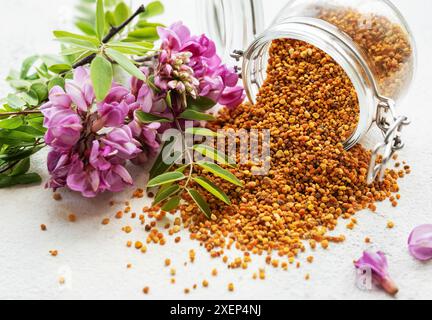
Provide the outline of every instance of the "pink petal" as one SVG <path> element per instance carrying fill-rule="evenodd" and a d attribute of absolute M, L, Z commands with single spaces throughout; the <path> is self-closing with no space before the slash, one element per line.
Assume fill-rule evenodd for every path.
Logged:
<path fill-rule="evenodd" d="M 78 87 L 70 82 L 69 82 L 65 84 L 66 91 L 71 98 L 74 104 L 82 111 L 86 112 L 88 108 L 88 105 L 83 93 Z"/>
<path fill-rule="evenodd" d="M 413 230 L 410 236 L 408 241 L 409 249 L 410 253 L 418 260 L 425 261 L 432 260 L 432 225 L 421 225 Z"/>

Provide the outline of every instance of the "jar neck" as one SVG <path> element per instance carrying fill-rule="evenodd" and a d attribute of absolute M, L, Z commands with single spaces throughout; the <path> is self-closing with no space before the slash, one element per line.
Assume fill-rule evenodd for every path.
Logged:
<path fill-rule="evenodd" d="M 235 50 L 244 50 L 252 42 L 254 38 L 264 30 L 264 12 L 262 0 L 196 0 L 198 11 L 203 29 L 216 44 L 225 61 L 229 61 L 230 54 Z"/>
<path fill-rule="evenodd" d="M 270 46 L 273 40 L 286 38 L 303 41 L 315 46 L 328 54 L 344 69 L 354 86 L 358 97 L 360 109 L 360 117 L 358 125 L 354 133 L 344 143 L 345 149 L 350 149 L 360 141 L 370 128 L 376 117 L 377 108 L 380 98 L 375 80 L 369 67 L 360 50 L 349 37 L 330 24 L 319 19 L 306 17 L 307 18 L 290 18 L 277 22 L 255 39 L 244 54 L 242 71 L 244 84 L 249 100 L 255 104 L 257 95 L 266 78 L 267 64 Z"/>

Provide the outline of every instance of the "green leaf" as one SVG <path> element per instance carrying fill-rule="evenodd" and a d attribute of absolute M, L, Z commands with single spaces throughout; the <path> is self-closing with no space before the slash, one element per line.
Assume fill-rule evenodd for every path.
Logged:
<path fill-rule="evenodd" d="M 23 149 L 18 151 L 13 151 L 9 154 L 0 154 L 0 160 L 6 162 L 15 162 L 26 158 L 38 152 L 43 148 L 42 146 L 36 147 L 36 148 L 32 146 L 33 147 Z"/>
<path fill-rule="evenodd" d="M 214 116 L 204 113 L 199 112 L 191 109 L 189 109 L 185 111 L 180 115 L 180 118 L 187 120 L 202 121 L 213 121 L 215 120 Z"/>
<path fill-rule="evenodd" d="M 31 82 L 30 81 L 20 80 L 14 80 L 8 79 L 7 81 L 11 87 L 12 87 L 18 90 L 26 90 L 31 86 Z"/>
<path fill-rule="evenodd" d="M 154 206 L 164 201 L 169 198 L 175 194 L 179 191 L 180 191 L 180 187 L 177 185 L 173 185 L 166 188 L 161 188 L 155 198 L 153 205 Z"/>
<path fill-rule="evenodd" d="M 30 173 L 32 174 L 28 174 L 17 176 L 13 176 L 15 177 L 4 175 L 0 175 L 0 188 L 5 188 L 14 186 L 19 185 L 24 185 L 37 183 L 41 183 L 42 181 L 41 177 L 38 174 L 34 173 Z"/>
<path fill-rule="evenodd" d="M 149 22 L 145 20 L 141 20 L 136 24 L 137 28 L 154 27 L 166 27 L 165 25 L 161 23 L 157 23 Z"/>
<path fill-rule="evenodd" d="M 58 41 L 65 43 L 71 44 L 77 47 L 88 50 L 92 52 L 97 52 L 98 50 L 98 46 L 89 41 L 72 38 L 59 38 Z"/>
<path fill-rule="evenodd" d="M 19 97 L 23 100 L 30 106 L 37 106 L 39 103 L 39 98 L 37 93 L 33 90 L 29 90 L 28 92 L 23 92 L 19 94 Z"/>
<path fill-rule="evenodd" d="M 13 169 L 10 175 L 11 176 L 19 176 L 25 174 L 29 171 L 30 167 L 30 158 L 26 158 L 22 160 L 21 160 Z"/>
<path fill-rule="evenodd" d="M 148 113 L 146 113 L 140 110 L 139 110 L 135 112 L 137 118 L 141 123 L 146 124 L 157 122 L 160 123 L 171 123 L 173 120 L 159 116 Z"/>
<path fill-rule="evenodd" d="M 111 88 L 113 79 L 113 71 L 111 63 L 108 60 L 101 56 L 97 56 L 91 63 L 91 77 L 97 101 L 103 101 Z"/>
<path fill-rule="evenodd" d="M 223 179 L 237 186 L 242 187 L 243 187 L 243 185 L 241 181 L 234 175 L 230 172 L 222 168 L 216 164 L 211 163 L 207 162 L 198 162 L 197 165 L 199 166 L 203 169 L 213 174 L 218 177 Z"/>
<path fill-rule="evenodd" d="M 77 21 L 75 24 L 76 27 L 81 31 L 86 34 L 90 36 L 95 36 L 96 34 L 95 30 L 93 25 L 86 21 Z"/>
<path fill-rule="evenodd" d="M 120 52 L 110 48 L 107 48 L 105 52 L 108 56 L 110 58 L 116 62 L 126 71 L 133 76 L 134 76 L 139 79 L 145 81 L 145 76 L 128 57 L 124 55 Z"/>
<path fill-rule="evenodd" d="M 209 110 L 213 108 L 216 104 L 217 103 L 208 98 L 204 97 L 198 97 L 194 99 L 190 96 L 187 101 L 189 110 L 190 109 L 195 109 L 193 110 L 204 112 Z"/>
<path fill-rule="evenodd" d="M 17 128 L 23 125 L 23 121 L 21 117 L 14 117 L 12 118 L 7 119 L 3 120 L 0 120 L 0 129 L 7 129 L 12 130 Z"/>
<path fill-rule="evenodd" d="M 89 51 L 86 51 L 88 50 L 82 48 L 72 47 L 68 48 L 64 47 L 63 49 L 62 47 L 61 55 L 64 56 L 72 56 L 81 55 Z"/>
<path fill-rule="evenodd" d="M 193 189 L 188 189 L 188 192 L 189 194 L 197 205 L 199 209 L 203 212 L 208 219 L 211 219 L 211 210 L 208 204 L 204 199 L 199 192 Z"/>
<path fill-rule="evenodd" d="M 105 22 L 105 14 L 103 0 L 97 0 L 96 11 L 96 35 L 101 42 L 104 36 L 106 23 Z"/>
<path fill-rule="evenodd" d="M 199 177 L 192 179 L 198 184 L 217 198 L 222 201 L 228 205 L 231 205 L 231 202 L 229 198 L 223 190 L 222 190 L 212 182 L 209 180 L 205 178 Z"/>
<path fill-rule="evenodd" d="M 159 36 L 156 27 L 143 27 L 145 28 L 140 28 L 133 31 L 128 34 L 128 37 L 133 38 L 150 41 L 155 41 L 159 39 Z"/>
<path fill-rule="evenodd" d="M 150 179 L 152 179 L 166 172 L 172 165 L 173 164 L 168 164 L 164 162 L 163 156 L 165 148 L 170 145 L 169 142 L 165 142 L 161 149 L 161 150 L 151 170 L 150 171 Z"/>
<path fill-rule="evenodd" d="M 155 1 L 150 3 L 146 6 L 146 8 L 145 12 L 141 14 L 141 18 L 143 19 L 147 19 L 155 16 L 160 15 L 164 13 L 164 8 L 163 4 L 159 1 Z"/>
<path fill-rule="evenodd" d="M 222 153 L 210 146 L 201 144 L 193 146 L 193 150 L 201 154 L 205 157 L 224 165 L 230 164 L 229 163 L 229 162 L 226 155 Z"/>
<path fill-rule="evenodd" d="M 25 80 L 31 68 L 38 59 L 40 57 L 36 55 L 27 58 L 23 61 L 20 74 L 20 78 Z"/>
<path fill-rule="evenodd" d="M 33 90 L 37 95 L 40 103 L 44 101 L 48 98 L 48 94 L 49 94 L 47 86 L 43 83 L 35 83 L 31 86 L 31 90 Z"/>
<path fill-rule="evenodd" d="M 47 68 L 52 72 L 53 72 L 57 74 L 63 73 L 71 70 L 72 68 L 72 66 L 68 64 L 55 64 Z"/>
<path fill-rule="evenodd" d="M 18 96 L 13 94 L 9 94 L 6 99 L 8 105 L 14 109 L 19 109 L 23 108 L 26 104 L 26 102 L 18 97 Z"/>
<path fill-rule="evenodd" d="M 119 2 L 114 11 L 114 20 L 117 26 L 124 22 L 126 20 L 127 20 L 130 14 L 130 10 L 128 6 L 122 1 L 123 2 Z"/>
<path fill-rule="evenodd" d="M 135 55 L 142 55 L 152 49 L 153 49 L 153 43 L 143 41 L 139 43 L 133 42 L 111 42 L 106 46 L 112 48 L 122 53 L 130 54 Z"/>
<path fill-rule="evenodd" d="M 175 197 L 174 197 L 168 201 L 164 205 L 161 209 L 162 211 L 169 212 L 174 210 L 178 208 L 180 204 L 181 200 L 181 198 L 177 196 Z"/>
<path fill-rule="evenodd" d="M 52 79 L 51 79 L 48 84 L 48 90 L 50 91 L 54 86 L 58 86 L 64 89 L 65 84 L 65 80 L 61 77 L 56 77 Z"/>
<path fill-rule="evenodd" d="M 0 133 L 0 145 L 3 144 L 14 146 L 15 145 L 19 145 L 23 143 L 34 143 L 35 139 L 36 138 L 32 135 L 24 132 L 16 131 L 11 131 L 1 130 Z"/>
<path fill-rule="evenodd" d="M 52 32 L 57 39 L 73 39 L 83 41 L 90 43 L 92 43 L 95 47 L 99 46 L 100 42 L 97 38 L 90 36 L 82 35 L 65 31 L 57 30 Z"/>
<path fill-rule="evenodd" d="M 195 128 L 190 128 L 186 129 L 185 133 L 188 134 L 195 135 L 193 136 L 212 137 L 222 137 L 224 136 L 220 134 L 209 129 L 204 128 L 194 127 Z"/>
<path fill-rule="evenodd" d="M 148 188 L 156 187 L 159 186 L 174 182 L 179 181 L 186 179 L 186 177 L 183 173 L 177 172 L 168 172 L 170 173 L 165 173 L 149 181 L 148 186 Z"/>
<path fill-rule="evenodd" d="M 115 26 L 116 24 L 113 12 L 109 11 L 107 11 L 105 15 L 106 24 L 108 24 L 110 26 Z"/>

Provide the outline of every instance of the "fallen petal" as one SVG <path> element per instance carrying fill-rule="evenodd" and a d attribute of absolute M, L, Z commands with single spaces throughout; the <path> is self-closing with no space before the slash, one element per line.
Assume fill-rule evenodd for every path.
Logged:
<path fill-rule="evenodd" d="M 408 241 L 409 249 L 410 253 L 418 260 L 425 261 L 432 260 L 432 225 L 421 225 L 413 230 L 410 236 Z"/>

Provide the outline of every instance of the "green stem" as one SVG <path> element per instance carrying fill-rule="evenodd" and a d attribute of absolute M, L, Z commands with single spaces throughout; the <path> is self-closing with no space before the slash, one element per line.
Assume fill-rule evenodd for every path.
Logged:
<path fill-rule="evenodd" d="M 26 111 L 8 112 L 4 112 L 0 113 L 0 116 L 18 116 L 23 115 L 38 114 L 42 114 L 41 111 L 37 110 L 28 110 Z"/>
<path fill-rule="evenodd" d="M 184 186 L 183 185 L 182 190 L 179 195 L 181 197 L 186 190 L 192 178 L 192 176 L 194 171 L 194 167 L 193 154 L 192 156 L 188 147 L 187 149 L 186 142 L 186 137 L 176 116 L 173 110 L 172 114 L 173 114 L 175 124 L 177 128 L 182 134 L 183 144 L 186 148 L 185 152 L 187 157 L 187 161 L 189 162 L 189 175 Z"/>

